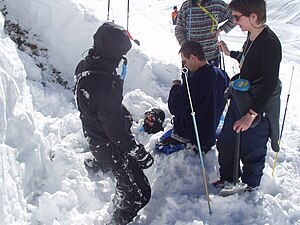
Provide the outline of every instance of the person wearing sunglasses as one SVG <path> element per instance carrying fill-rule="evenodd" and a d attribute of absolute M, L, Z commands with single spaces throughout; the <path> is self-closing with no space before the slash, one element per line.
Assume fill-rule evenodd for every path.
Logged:
<path fill-rule="evenodd" d="M 219 152 L 220 178 L 215 184 L 222 188 L 220 192 L 226 195 L 233 194 L 239 192 L 256 190 L 260 184 L 265 164 L 265 158 L 267 151 L 267 143 L 269 138 L 271 138 L 271 146 L 274 151 L 279 152 L 279 121 L 280 105 L 281 83 L 279 79 L 279 69 L 282 56 L 281 44 L 277 36 L 266 24 L 266 4 L 265 0 L 232 0 L 229 4 L 229 8 L 232 10 L 233 22 L 241 28 L 241 30 L 249 33 L 241 51 L 230 51 L 224 41 L 219 42 L 220 47 L 225 54 L 237 60 L 240 66 L 240 73 L 231 78 L 231 83 L 229 91 L 231 96 L 230 104 L 217 144 L 217 148 Z M 233 178 L 234 153 L 237 148 L 239 152 L 243 167 L 238 167 L 238 177 L 242 179 L 235 185 L 232 184 Z M 243 82 L 248 82 L 248 90 L 242 88 L 237 85 Z M 236 134 L 240 134 L 240 145 L 235 147 Z"/>
<path fill-rule="evenodd" d="M 191 40 L 196 41 L 200 43 L 204 49 L 206 58 L 209 63 L 214 62 L 216 66 L 220 66 L 220 53 L 218 45 L 218 37 L 221 31 L 227 33 L 232 30 L 235 26 L 232 21 L 231 11 L 227 8 L 228 4 L 221 0 L 187 0 L 183 2 L 178 14 L 177 23 L 175 29 L 175 36 L 180 46 L 182 46 L 186 40 Z M 222 23 L 222 25 L 218 24 Z"/>

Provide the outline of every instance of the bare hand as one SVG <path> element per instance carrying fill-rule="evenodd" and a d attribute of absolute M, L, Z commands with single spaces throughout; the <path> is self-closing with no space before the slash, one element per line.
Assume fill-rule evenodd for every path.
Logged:
<path fill-rule="evenodd" d="M 220 28 L 216 30 L 215 34 L 215 38 L 218 38 L 222 30 Z"/>
<path fill-rule="evenodd" d="M 233 128 L 234 131 L 235 129 L 236 133 L 238 133 L 242 131 L 246 131 L 251 125 L 255 118 L 255 117 L 252 116 L 248 113 L 246 114 L 234 123 Z"/>
<path fill-rule="evenodd" d="M 181 80 L 173 80 L 173 85 L 181 85 Z"/>
<path fill-rule="evenodd" d="M 230 56 L 230 52 L 225 42 L 224 41 L 220 41 L 218 44 L 221 52 L 222 51 L 223 51 L 225 55 Z"/>

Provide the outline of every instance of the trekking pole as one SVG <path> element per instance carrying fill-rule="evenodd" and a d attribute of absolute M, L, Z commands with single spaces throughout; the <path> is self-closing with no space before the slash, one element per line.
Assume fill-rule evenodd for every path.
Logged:
<path fill-rule="evenodd" d="M 206 175 L 205 170 L 203 159 L 202 155 L 200 142 L 199 137 L 196 120 L 195 117 L 195 112 L 194 112 L 192 103 L 190 91 L 187 78 L 188 69 L 185 66 L 182 70 L 185 76 L 185 79 L 187 87 L 188 94 L 191 110 L 192 119 L 193 119 L 194 128 L 196 136 L 197 143 L 200 159 L 202 167 L 203 179 L 205 187 L 207 202 L 208 202 L 209 214 L 212 214 L 211 206 L 210 201 L 211 201 L 209 197 L 208 190 Z"/>
<path fill-rule="evenodd" d="M 130 39 L 134 41 L 138 46 L 140 46 L 140 42 L 136 39 L 133 39 L 130 33 L 129 32 L 129 28 L 128 30 L 129 26 L 129 0 L 128 0 L 127 5 L 127 31 Z"/>
<path fill-rule="evenodd" d="M 128 29 L 129 25 L 129 0 L 128 0 L 127 5 L 127 30 L 130 30 Z"/>
<path fill-rule="evenodd" d="M 284 125 L 286 116 L 287 110 L 290 94 L 291 86 L 293 77 L 294 67 L 293 65 L 292 70 L 291 77 L 289 87 L 286 103 L 286 104 L 283 120 L 281 130 L 279 138 L 279 145 L 280 145 L 283 132 Z M 275 158 L 272 172 L 272 176 L 274 176 L 275 168 L 277 163 L 278 157 L 278 152 L 276 152 L 276 154 Z"/>
<path fill-rule="evenodd" d="M 107 21 L 109 21 L 109 17 L 110 5 L 110 0 L 108 0 L 108 10 Z"/>
<path fill-rule="evenodd" d="M 239 176 L 239 168 L 240 152 L 240 132 L 238 133 L 236 133 L 235 151 L 234 159 L 233 172 L 233 182 L 235 186 L 238 182 Z"/>

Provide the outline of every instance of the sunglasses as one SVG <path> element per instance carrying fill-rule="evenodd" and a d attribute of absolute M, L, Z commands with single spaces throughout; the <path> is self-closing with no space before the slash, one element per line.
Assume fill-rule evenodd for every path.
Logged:
<path fill-rule="evenodd" d="M 245 15 L 242 14 L 238 16 L 237 15 L 233 15 L 233 17 L 235 21 L 239 21 L 239 19 Z"/>

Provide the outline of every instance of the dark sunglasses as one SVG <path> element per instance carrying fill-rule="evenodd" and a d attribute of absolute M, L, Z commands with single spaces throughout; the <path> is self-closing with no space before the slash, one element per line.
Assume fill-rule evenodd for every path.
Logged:
<path fill-rule="evenodd" d="M 233 15 L 233 16 L 236 21 L 240 21 L 238 20 L 243 16 L 245 15 L 242 14 L 238 16 L 237 15 Z"/>

